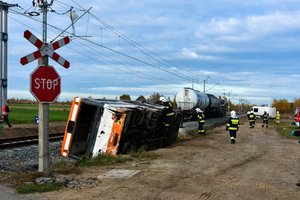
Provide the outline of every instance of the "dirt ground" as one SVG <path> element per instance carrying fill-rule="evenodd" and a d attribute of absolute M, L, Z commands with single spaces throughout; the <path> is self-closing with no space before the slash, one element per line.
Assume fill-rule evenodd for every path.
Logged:
<path fill-rule="evenodd" d="M 291 200 L 300 199 L 300 188 L 295 184 L 300 181 L 300 145 L 297 140 L 284 139 L 278 136 L 273 124 L 268 129 L 261 128 L 261 124 L 257 123 L 255 129 L 250 129 L 247 122 L 243 122 L 237 136 L 237 144 L 230 144 L 229 135 L 224 126 L 216 128 L 210 131 L 204 136 L 199 136 L 192 139 L 182 140 L 168 148 L 160 149 L 153 152 L 160 156 L 150 161 L 127 163 L 113 168 L 117 169 L 140 170 L 140 172 L 130 178 L 120 179 L 103 179 L 99 181 L 96 186 L 91 186 L 78 189 L 64 189 L 59 191 L 42 194 L 31 194 L 29 198 L 36 199 L 54 200 L 63 199 L 83 199 L 87 200 L 102 199 L 203 199 L 218 199 L 227 200 L 240 199 L 245 200 L 249 199 L 266 200 L 273 199 L 284 200 Z M 82 176 L 94 178 L 107 172 L 113 167 L 97 167 L 88 169 Z"/>

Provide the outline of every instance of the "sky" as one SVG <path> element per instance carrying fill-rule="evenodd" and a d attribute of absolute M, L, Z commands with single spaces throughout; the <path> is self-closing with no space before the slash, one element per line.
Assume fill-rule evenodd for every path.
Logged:
<path fill-rule="evenodd" d="M 273 99 L 286 99 L 292 102 L 299 97 L 300 69 L 300 0 L 254 0 L 250 1 L 242 0 L 188 0 L 184 1 L 172 0 L 129 0 L 125 1 L 117 0 L 96 0 L 92 1 L 66 0 L 54 0 L 52 5 L 47 14 L 47 43 L 60 39 L 65 36 L 71 36 L 71 43 L 55 51 L 72 64 L 68 70 L 49 58 L 49 65 L 53 66 L 61 76 L 61 92 L 58 101 L 72 100 L 75 96 L 99 98 L 110 98 L 115 99 L 124 94 L 129 94 L 133 100 L 142 95 L 147 98 L 152 94 L 157 92 L 162 95 L 172 98 L 184 87 L 192 87 L 202 92 L 210 93 L 216 96 L 225 96 L 235 103 L 244 102 L 255 104 L 271 104 Z M 42 15 L 33 16 L 41 13 L 39 7 L 33 7 L 31 0 L 22 1 L 8 1 L 12 4 L 18 3 L 19 7 L 10 8 L 8 15 L 8 97 L 33 99 L 29 86 L 30 75 L 39 63 L 35 61 L 23 66 L 20 63 L 20 58 L 38 50 L 23 37 L 24 30 L 29 30 L 42 40 Z M 72 29 L 71 21 L 68 11 L 72 9 L 79 16 Z"/>

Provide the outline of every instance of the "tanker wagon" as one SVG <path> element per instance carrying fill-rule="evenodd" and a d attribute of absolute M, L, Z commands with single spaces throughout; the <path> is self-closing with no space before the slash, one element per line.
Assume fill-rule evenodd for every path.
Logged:
<path fill-rule="evenodd" d="M 121 153 L 126 153 L 135 152 L 139 150 L 150 150 L 163 147 L 170 145 L 176 141 L 178 133 L 180 121 L 180 113 L 175 112 L 175 116 L 171 127 L 166 131 L 162 123 L 164 115 L 163 111 L 164 107 L 162 105 L 152 104 L 144 102 L 132 101 L 109 100 L 103 99 L 89 99 L 75 97 L 70 112 L 65 131 L 64 138 L 61 150 L 61 155 L 65 157 L 79 157 L 84 155 L 90 157 L 94 157 L 100 154 L 109 154 L 114 156 Z"/>
<path fill-rule="evenodd" d="M 218 98 L 211 94 L 203 93 L 197 90 L 191 88 L 185 87 L 176 94 L 175 99 L 178 108 L 183 111 L 184 118 L 185 117 L 195 118 L 196 117 L 196 113 L 195 109 L 200 108 L 204 113 L 206 117 L 221 117 L 225 116 L 226 112 L 226 102 L 224 99 Z"/>

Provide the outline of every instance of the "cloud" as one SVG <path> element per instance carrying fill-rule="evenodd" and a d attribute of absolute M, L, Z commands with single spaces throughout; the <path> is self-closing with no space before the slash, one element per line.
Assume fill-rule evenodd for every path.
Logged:
<path fill-rule="evenodd" d="M 261 15 L 251 15 L 239 18 L 235 17 L 224 18 L 218 17 L 211 18 L 209 21 L 205 22 L 199 24 L 196 34 L 196 36 L 200 38 L 211 37 L 216 37 L 220 40 L 236 42 L 239 41 L 249 41 L 254 40 L 261 37 L 268 37 L 266 36 L 282 33 L 300 29 L 300 10 L 295 12 L 275 12 L 267 14 Z"/>
<path fill-rule="evenodd" d="M 204 60 L 214 60 L 218 59 L 218 58 L 214 56 L 204 55 L 197 54 L 197 53 L 187 48 L 182 48 L 181 51 L 181 55 L 185 58 L 193 59 Z"/>

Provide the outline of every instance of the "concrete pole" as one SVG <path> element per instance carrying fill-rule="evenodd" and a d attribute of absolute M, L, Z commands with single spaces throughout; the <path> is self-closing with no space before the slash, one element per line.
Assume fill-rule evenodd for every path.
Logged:
<path fill-rule="evenodd" d="M 39 135 L 39 166 L 38 171 L 42 173 L 43 173 L 44 176 L 49 176 L 49 137 L 48 133 L 49 129 L 49 103 L 39 103 L 39 129 L 38 127 Z M 47 9 L 48 5 L 46 0 L 41 8 L 43 13 L 43 42 L 47 44 Z M 38 60 L 39 66 L 48 66 L 48 55 L 44 56 Z"/>
<path fill-rule="evenodd" d="M 8 63 L 8 42 L 7 44 L 8 37 L 8 33 L 7 35 L 8 30 L 7 23 L 7 19 L 8 9 L 5 9 L 4 12 L 4 32 L 3 34 L 6 38 L 3 40 L 4 44 L 4 52 L 3 56 L 4 56 L 3 70 L 2 87 L 2 98 L 3 104 L 7 102 L 7 89 L 8 71 L 7 73 L 8 65 L 7 67 Z"/>
<path fill-rule="evenodd" d="M 7 35 L 8 29 L 7 21 L 8 8 L 18 6 L 18 4 L 9 4 L 5 2 L 1 1 L 0 2 L 0 104 L 1 108 L 6 103 L 7 99 L 7 65 L 8 53 L 7 49 L 8 33 Z"/>

